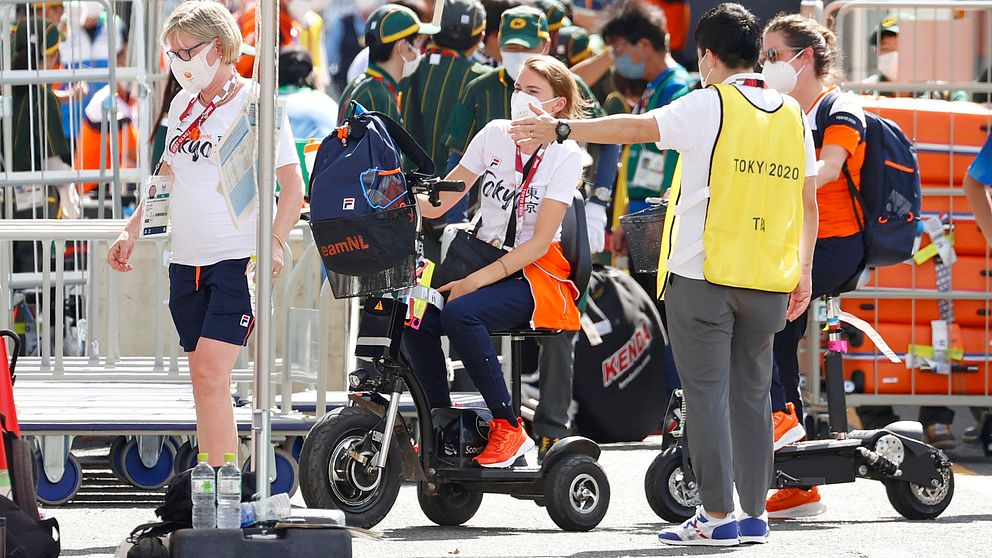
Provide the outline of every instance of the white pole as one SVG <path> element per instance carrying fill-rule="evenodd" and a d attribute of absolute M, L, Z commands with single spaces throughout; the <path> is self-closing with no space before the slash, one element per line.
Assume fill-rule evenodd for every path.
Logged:
<path fill-rule="evenodd" d="M 263 498 L 270 495 L 269 474 L 269 455 L 271 451 L 271 411 L 268 406 L 270 389 L 272 354 L 272 239 L 273 202 L 275 178 L 274 159 L 276 71 L 276 29 L 278 0 L 260 0 L 258 7 L 261 12 L 261 23 L 256 42 L 259 71 L 258 142 L 258 235 L 256 276 L 257 288 L 257 331 L 253 425 L 254 445 L 253 465 L 257 476 L 257 493 Z"/>

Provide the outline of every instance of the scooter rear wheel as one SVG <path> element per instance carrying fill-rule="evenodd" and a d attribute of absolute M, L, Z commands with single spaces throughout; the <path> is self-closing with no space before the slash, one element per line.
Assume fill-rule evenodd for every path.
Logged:
<path fill-rule="evenodd" d="M 433 522 L 442 526 L 456 526 L 464 524 L 476 514 L 481 504 L 484 493 L 468 491 L 456 484 L 440 484 L 435 494 L 431 494 L 425 482 L 419 482 L 418 487 L 418 500 L 423 513 Z"/>
<path fill-rule="evenodd" d="M 699 503 L 698 487 L 694 486 L 690 487 L 685 481 L 682 466 L 682 448 L 668 448 L 657 456 L 649 467 L 645 475 L 645 493 L 649 504 L 654 512 L 663 519 L 672 523 L 680 523 L 695 515 L 695 508 Z"/>
<path fill-rule="evenodd" d="M 610 486 L 604 471 L 597 461 L 590 456 L 582 454 L 572 454 L 561 457 L 549 470 L 544 480 L 544 498 L 549 517 L 564 531 L 580 532 L 589 531 L 600 523 L 608 510 L 610 498 Z"/>
<path fill-rule="evenodd" d="M 369 465 L 381 447 L 369 433 L 380 426 L 381 418 L 360 407 L 342 407 L 331 411 L 317 422 L 306 437 L 302 448 L 300 462 L 300 485 L 304 499 L 309 507 L 339 509 L 345 513 L 347 525 L 370 529 L 383 519 L 395 503 L 400 487 L 402 471 L 399 452 L 395 439 L 391 441 L 385 468 L 379 469 Z M 365 464 L 354 458 L 357 454 L 367 463 Z"/>
<path fill-rule="evenodd" d="M 954 491 L 954 478 L 952 468 L 948 466 L 940 469 L 942 478 L 937 486 L 926 487 L 913 483 L 892 479 L 884 481 L 888 498 L 894 509 L 904 517 L 911 520 L 924 520 L 936 518 L 946 509 L 952 499 Z"/>

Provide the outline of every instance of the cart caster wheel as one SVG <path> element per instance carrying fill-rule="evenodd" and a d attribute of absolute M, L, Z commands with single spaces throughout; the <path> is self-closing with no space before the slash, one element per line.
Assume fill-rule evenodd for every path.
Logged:
<path fill-rule="evenodd" d="M 926 487 L 913 483 L 892 479 L 883 480 L 888 498 L 894 509 L 904 517 L 911 520 L 923 520 L 936 518 L 946 509 L 952 499 L 954 491 L 954 480 L 952 468 L 948 466 L 940 469 L 941 479 L 936 486 Z"/>
<path fill-rule="evenodd" d="M 153 467 L 146 467 L 139 456 L 138 442 L 136 438 L 128 441 L 123 448 L 121 458 L 121 471 L 127 481 L 135 487 L 146 490 L 154 490 L 164 487 L 172 478 L 177 451 L 168 438 L 162 445 L 158 461 Z"/>
<path fill-rule="evenodd" d="M 129 483 L 122 471 L 122 464 L 123 449 L 127 442 L 127 438 L 123 436 L 120 436 L 115 439 L 110 448 L 108 456 L 109 467 L 116 478 L 122 482 Z"/>
<path fill-rule="evenodd" d="M 654 512 L 660 517 L 671 523 L 680 523 L 692 517 L 696 512 L 696 506 L 700 505 L 698 487 L 688 487 L 685 481 L 682 466 L 682 448 L 672 448 L 658 455 L 649 467 L 645 476 L 645 491 L 648 502 Z"/>
<path fill-rule="evenodd" d="M 198 446 L 191 446 L 191 442 L 187 441 L 178 446 L 174 466 L 174 474 L 178 475 L 186 471 L 195 467 L 198 450 Z"/>
<path fill-rule="evenodd" d="M 544 496 L 547 512 L 556 525 L 565 531 L 582 532 L 591 530 L 601 522 L 607 511 L 610 499 L 610 488 L 608 480 L 602 468 L 594 458 L 583 454 L 571 454 L 562 457 L 552 466 L 544 481 Z"/>
<path fill-rule="evenodd" d="M 281 448 L 275 448 L 275 478 L 270 484 L 270 494 L 276 494 L 285 493 L 293 496 L 299 488 L 299 467 L 296 461 L 289 452 Z M 242 470 L 252 470 L 252 463 L 250 458 L 245 462 Z"/>
<path fill-rule="evenodd" d="M 380 469 L 363 465 L 354 456 L 369 459 L 378 453 L 380 445 L 369 433 L 375 429 L 381 430 L 381 418 L 360 407 L 340 407 L 325 415 L 312 428 L 304 441 L 300 462 L 302 495 L 310 508 L 337 508 L 344 512 L 349 526 L 371 528 L 380 522 L 393 506 L 400 488 L 402 472 L 400 451 L 395 440 L 391 440 L 385 467 Z"/>
<path fill-rule="evenodd" d="M 304 438 L 303 436 L 295 436 L 290 447 L 290 452 L 294 459 L 299 462 L 303 446 Z"/>
<path fill-rule="evenodd" d="M 439 484 L 436 494 L 431 495 L 425 482 L 419 482 L 418 487 L 418 500 L 423 513 L 433 522 L 442 526 L 456 526 L 464 524 L 476 514 L 481 504 L 484 493 L 468 491 L 458 484 Z"/>
<path fill-rule="evenodd" d="M 75 455 L 69 454 L 65 464 L 63 476 L 56 482 L 50 482 L 44 472 L 42 457 L 39 452 L 35 457 L 38 469 L 36 485 L 36 492 L 38 501 L 47 505 L 60 505 L 69 501 L 77 494 L 82 485 L 83 477 L 81 466 Z"/>

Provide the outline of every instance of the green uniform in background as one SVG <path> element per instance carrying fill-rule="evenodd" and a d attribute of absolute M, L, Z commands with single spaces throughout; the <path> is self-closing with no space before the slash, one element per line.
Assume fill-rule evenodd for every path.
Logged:
<path fill-rule="evenodd" d="M 461 94 L 472 80 L 486 73 L 489 68 L 456 51 L 430 45 L 417 70 L 406 82 L 402 112 L 404 124 L 415 140 L 427 150 L 439 174 L 443 174 L 448 161 L 449 150 L 444 141 L 453 107 L 457 105 Z"/>
<path fill-rule="evenodd" d="M 451 150 L 459 155 L 463 153 L 472 137 L 488 123 L 497 119 L 508 119 L 511 115 L 510 101 L 514 88 L 514 81 L 503 68 L 496 68 L 469 83 L 453 113 L 449 122 L 448 130 L 444 137 L 445 143 Z M 589 118 L 605 116 L 605 112 L 588 86 L 577 75 L 575 79 L 581 95 L 591 106 Z"/>
<path fill-rule="evenodd" d="M 631 144 L 627 164 L 627 176 L 629 205 L 628 212 L 636 211 L 645 207 L 642 201 L 649 197 L 657 197 L 666 192 L 671 185 L 679 153 L 669 150 L 659 150 L 653 143 Z M 690 76 L 681 65 L 666 70 L 650 83 L 642 96 L 639 104 L 633 112 L 638 115 L 666 105 L 689 92 Z"/>
<path fill-rule="evenodd" d="M 368 69 L 348 85 L 340 98 L 338 120 L 339 124 L 348 112 L 350 101 L 355 101 L 361 105 L 367 110 L 380 112 L 385 114 L 397 122 L 402 124 L 401 108 L 402 98 L 398 84 L 386 73 L 374 64 L 370 63 Z"/>

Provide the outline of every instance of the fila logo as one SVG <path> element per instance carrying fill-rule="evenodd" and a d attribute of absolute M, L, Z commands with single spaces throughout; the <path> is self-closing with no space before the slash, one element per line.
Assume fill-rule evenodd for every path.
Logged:
<path fill-rule="evenodd" d="M 354 210 L 355 202 L 355 198 L 344 198 L 343 201 L 343 210 Z"/>
<path fill-rule="evenodd" d="M 493 157 L 489 166 L 492 168 L 498 167 L 502 160 L 496 157 Z"/>
<path fill-rule="evenodd" d="M 247 315 L 242 315 L 240 322 L 241 327 L 245 327 L 246 328 L 249 326 L 251 318 Z"/>

